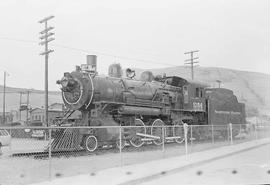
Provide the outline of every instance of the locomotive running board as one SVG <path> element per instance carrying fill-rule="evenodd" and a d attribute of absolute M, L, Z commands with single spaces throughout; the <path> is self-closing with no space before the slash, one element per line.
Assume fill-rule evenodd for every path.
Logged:
<path fill-rule="evenodd" d="M 183 137 L 177 136 L 179 137 L 176 136 L 172 137 L 167 137 L 164 139 L 168 140 L 179 139 Z"/>
<path fill-rule="evenodd" d="M 156 139 L 146 138 L 142 138 L 141 141 L 152 141 Z"/>
<path fill-rule="evenodd" d="M 171 140 L 183 138 L 181 137 L 167 137 L 164 139 L 168 140 Z M 142 138 L 141 141 L 152 141 L 156 139 L 146 138 Z"/>
<path fill-rule="evenodd" d="M 135 134 L 142 137 L 147 137 L 155 140 L 156 139 L 162 139 L 160 137 L 147 134 L 137 133 Z"/>
<path fill-rule="evenodd" d="M 138 136 L 145 137 L 149 137 L 147 138 L 143 138 L 142 141 L 150 141 L 158 139 L 162 139 L 160 137 L 147 134 L 137 133 L 135 134 Z M 183 138 L 179 136 L 174 136 L 172 137 L 165 137 L 166 140 L 170 140 Z"/>

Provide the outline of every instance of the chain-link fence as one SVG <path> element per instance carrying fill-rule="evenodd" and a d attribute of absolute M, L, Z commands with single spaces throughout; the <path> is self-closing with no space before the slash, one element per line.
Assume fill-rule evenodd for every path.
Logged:
<path fill-rule="evenodd" d="M 179 125 L 165 126 L 156 121 L 155 126 L 144 126 L 138 122 L 136 126 L 90 127 L 29 127 L 25 128 L 19 127 L 0 127 L 0 183 L 5 185 L 28 184 L 60 177 L 65 176 L 70 176 L 85 173 L 89 173 L 94 175 L 97 171 L 108 168 L 145 162 L 159 159 L 184 155 L 213 148 L 240 143 L 263 138 L 270 136 L 270 126 L 238 125 L 234 124 L 220 125 Z"/>

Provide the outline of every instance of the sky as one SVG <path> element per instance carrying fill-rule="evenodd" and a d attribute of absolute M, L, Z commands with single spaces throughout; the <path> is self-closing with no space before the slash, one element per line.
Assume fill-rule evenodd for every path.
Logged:
<path fill-rule="evenodd" d="M 270 10 L 270 1 L 264 0 L 167 0 L 161 1 L 157 0 L 72 0 L 0 0 L 0 20 L 1 24 L 0 35 L 0 84 L 3 85 L 3 70 L 8 71 L 7 85 L 14 87 L 44 89 L 44 57 L 39 55 L 45 48 L 39 45 L 39 32 L 44 29 L 44 25 L 37 23 L 41 19 L 53 14 L 55 18 L 49 21 L 49 25 L 54 27 L 55 41 L 51 42 L 49 47 L 54 50 L 49 59 L 49 90 L 58 90 L 59 86 L 55 82 L 62 77 L 64 72 L 75 70 L 76 65 L 86 63 L 86 54 L 96 54 L 98 58 L 98 72 L 107 75 L 108 66 L 113 63 L 121 63 L 122 67 L 141 68 L 146 69 L 179 66 L 184 64 L 184 60 L 188 58 L 183 53 L 192 50 L 200 50 L 198 54 L 200 66 L 205 67 L 221 67 L 248 71 L 252 71 L 270 74 Z"/>

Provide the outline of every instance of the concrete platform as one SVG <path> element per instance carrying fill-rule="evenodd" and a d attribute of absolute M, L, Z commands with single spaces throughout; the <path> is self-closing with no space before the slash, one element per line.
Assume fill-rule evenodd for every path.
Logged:
<path fill-rule="evenodd" d="M 234 145 L 222 147 L 201 152 L 194 153 L 183 156 L 176 157 L 153 161 L 141 164 L 112 168 L 92 173 L 76 176 L 56 179 L 51 181 L 34 184 L 37 185 L 71 185 L 75 184 L 82 185 L 87 185 L 91 184 L 95 185 L 106 184 L 115 185 L 136 184 L 162 176 L 169 173 L 173 173 L 193 167 L 198 165 L 207 163 L 211 161 L 219 159 L 242 152 L 265 145 L 270 144 L 270 138 L 262 139 Z"/>

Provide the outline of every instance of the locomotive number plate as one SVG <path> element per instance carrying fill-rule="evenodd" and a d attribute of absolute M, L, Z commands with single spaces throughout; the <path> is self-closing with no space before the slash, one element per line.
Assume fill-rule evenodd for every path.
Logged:
<path fill-rule="evenodd" d="M 196 110 L 202 111 L 203 109 L 203 103 L 201 102 L 193 102 L 193 109 Z"/>

